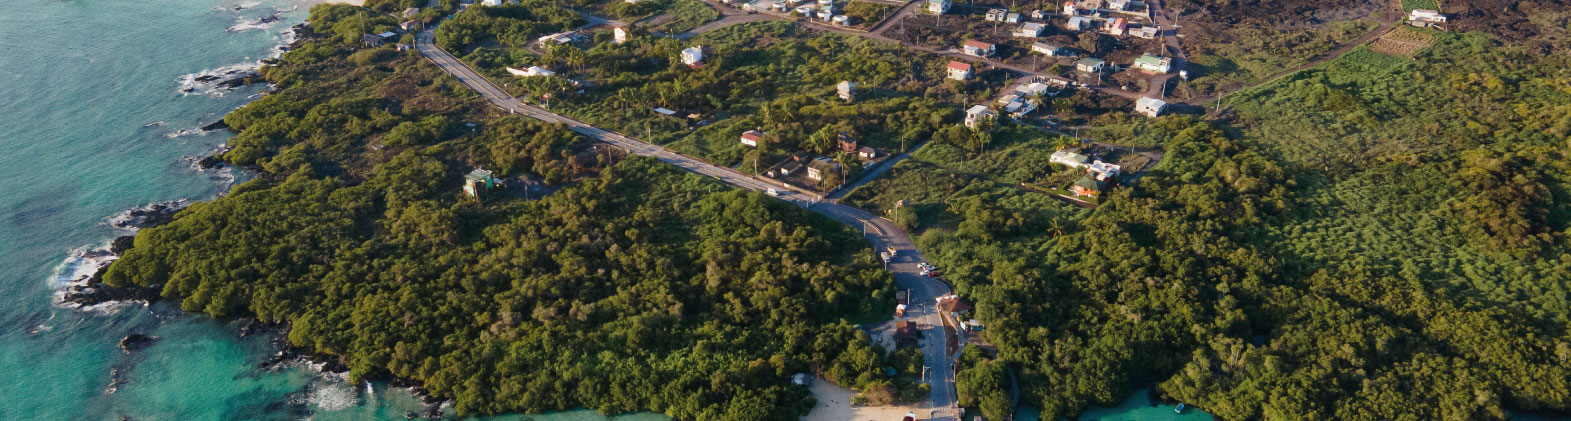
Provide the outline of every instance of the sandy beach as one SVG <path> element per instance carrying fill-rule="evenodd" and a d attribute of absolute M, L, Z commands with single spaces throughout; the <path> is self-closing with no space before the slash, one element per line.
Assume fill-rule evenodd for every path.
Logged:
<path fill-rule="evenodd" d="M 817 379 L 809 386 L 817 401 L 816 406 L 801 420 L 808 421 L 899 421 L 907 412 L 917 412 L 919 421 L 928 419 L 927 411 L 913 406 L 884 406 L 854 407 L 849 404 L 856 392 L 835 385 L 821 379 Z"/>

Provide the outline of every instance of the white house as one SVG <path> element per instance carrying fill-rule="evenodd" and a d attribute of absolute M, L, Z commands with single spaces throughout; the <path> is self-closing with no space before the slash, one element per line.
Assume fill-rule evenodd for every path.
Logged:
<path fill-rule="evenodd" d="M 853 101 L 855 93 L 855 83 L 850 81 L 841 81 L 836 85 L 838 97 L 846 101 Z"/>
<path fill-rule="evenodd" d="M 1039 82 L 1032 82 L 1032 83 L 1020 85 L 1015 87 L 1014 92 L 1022 97 L 1028 97 L 1045 95 L 1049 87 L 1047 84 Z"/>
<path fill-rule="evenodd" d="M 964 125 L 968 128 L 975 128 L 978 123 L 985 120 L 995 118 L 996 114 L 989 107 L 982 105 L 975 105 L 967 110 Z"/>
<path fill-rule="evenodd" d="M 845 15 L 838 15 L 833 17 L 832 22 L 836 24 L 841 26 L 845 26 L 849 25 L 849 16 Z"/>
<path fill-rule="evenodd" d="M 1105 67 L 1105 61 L 1097 58 L 1088 57 L 1077 61 L 1076 64 L 1076 70 L 1085 73 L 1100 73 Z"/>
<path fill-rule="evenodd" d="M 1009 11 L 999 8 L 994 8 L 987 11 L 984 16 L 984 21 L 997 22 L 1004 22 Z"/>
<path fill-rule="evenodd" d="M 1133 63 L 1133 68 L 1143 71 L 1160 74 L 1168 73 L 1171 69 L 1173 60 L 1169 57 L 1158 57 L 1147 53 L 1136 59 Z"/>
<path fill-rule="evenodd" d="M 1088 168 L 1088 176 L 1098 181 L 1106 181 L 1117 177 L 1120 174 L 1121 166 L 1097 160 Z"/>
<path fill-rule="evenodd" d="M 1089 29 L 1093 23 L 1093 20 L 1089 18 L 1080 16 L 1072 16 L 1067 21 L 1065 25 L 1065 29 L 1072 31 L 1079 31 Z"/>
<path fill-rule="evenodd" d="M 811 19 L 815 17 L 815 10 L 814 6 L 808 5 L 796 7 L 795 11 L 802 15 L 802 16 L 806 18 Z"/>
<path fill-rule="evenodd" d="M 996 52 L 996 48 L 995 44 L 974 40 L 964 42 L 962 50 L 964 54 L 970 55 L 981 58 L 990 57 Z"/>
<path fill-rule="evenodd" d="M 629 36 L 627 28 L 623 26 L 614 26 L 613 29 L 614 39 L 614 43 L 618 44 L 625 43 L 629 38 Z"/>
<path fill-rule="evenodd" d="M 575 33 L 571 31 L 570 31 L 543 36 L 538 39 L 538 44 L 542 47 L 548 48 L 555 45 L 570 43 L 574 41 L 576 37 Z"/>
<path fill-rule="evenodd" d="M 1032 22 L 1023 24 L 1016 30 L 1014 36 L 1019 37 L 1024 37 L 1033 38 L 1040 37 L 1045 28 L 1044 24 Z"/>
<path fill-rule="evenodd" d="M 1111 22 L 1104 30 L 1109 34 L 1115 36 L 1122 36 L 1126 34 L 1128 27 L 1128 22 L 1123 18 L 1114 18 Z"/>
<path fill-rule="evenodd" d="M 1007 23 L 1019 23 L 1021 19 L 1021 14 L 1017 13 L 1008 13 L 1004 20 Z"/>
<path fill-rule="evenodd" d="M 1062 15 L 1063 14 L 1066 16 L 1074 16 L 1076 13 L 1076 3 L 1072 1 L 1067 1 L 1063 3 Z"/>
<path fill-rule="evenodd" d="M 952 6 L 952 2 L 949 0 L 927 0 L 926 9 L 929 13 L 938 14 L 945 14 Z"/>
<path fill-rule="evenodd" d="M 408 20 L 410 21 L 401 22 L 399 26 L 402 31 L 408 32 L 419 28 L 421 23 L 417 20 Z"/>
<path fill-rule="evenodd" d="M 690 66 L 694 66 L 701 65 L 702 59 L 703 59 L 702 46 L 698 44 L 698 46 L 689 47 L 681 51 L 681 58 L 683 63 Z"/>
<path fill-rule="evenodd" d="M 1154 118 L 1160 116 L 1166 109 L 1167 103 L 1161 99 L 1146 97 L 1141 97 L 1136 101 L 1135 108 L 1135 112 Z"/>
<path fill-rule="evenodd" d="M 1087 156 L 1072 152 L 1061 150 L 1053 153 L 1050 158 L 1050 162 L 1062 164 L 1074 168 L 1083 168 L 1089 166 L 1090 159 Z"/>
<path fill-rule="evenodd" d="M 482 6 L 498 6 L 502 5 L 502 0 L 482 0 L 481 3 Z"/>
<path fill-rule="evenodd" d="M 1148 39 L 1155 38 L 1160 35 L 1160 30 L 1155 26 L 1147 25 L 1131 32 L 1132 35 L 1139 38 Z"/>
<path fill-rule="evenodd" d="M 507 72 L 515 76 L 523 77 L 544 76 L 551 76 L 555 74 L 553 71 L 536 66 L 531 66 L 525 69 L 520 69 L 509 67 L 505 68 Z"/>
<path fill-rule="evenodd" d="M 1415 9 L 1410 12 L 1408 19 L 1410 24 L 1422 27 L 1440 23 L 1446 23 L 1447 17 L 1436 10 L 1428 9 Z"/>
<path fill-rule="evenodd" d="M 950 61 L 947 66 L 947 78 L 962 81 L 968 80 L 971 75 L 971 65 L 967 63 L 956 61 Z"/>
<path fill-rule="evenodd" d="M 410 19 L 419 13 L 421 9 L 416 7 L 406 8 L 401 14 L 402 19 Z"/>
<path fill-rule="evenodd" d="M 1047 17 L 1047 13 L 1042 10 L 1033 10 L 1029 15 L 1031 19 L 1036 20 L 1045 20 Z"/>
<path fill-rule="evenodd" d="M 741 134 L 740 139 L 741 144 L 753 147 L 757 147 L 759 142 L 761 141 L 765 133 L 755 130 L 748 130 Z"/>
<path fill-rule="evenodd" d="M 1036 42 L 1032 44 L 1031 51 L 1037 53 L 1043 54 L 1050 57 L 1062 55 L 1063 49 L 1054 45 L 1042 42 Z"/>

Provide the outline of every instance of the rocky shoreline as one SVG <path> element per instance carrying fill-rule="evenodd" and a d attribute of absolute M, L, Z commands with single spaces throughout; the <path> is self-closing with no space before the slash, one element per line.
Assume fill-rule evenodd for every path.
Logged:
<path fill-rule="evenodd" d="M 304 365 L 336 381 L 348 381 L 346 374 L 349 370 L 340 356 L 312 352 L 290 344 L 286 339 L 290 326 L 285 322 L 272 322 L 248 318 L 239 324 L 238 336 L 267 335 L 271 337 L 271 345 L 274 350 L 273 355 L 255 365 L 257 369 L 269 371 L 279 371 Z M 422 411 L 410 411 L 404 414 L 406 419 L 447 419 L 443 408 L 449 406 L 449 399 L 431 396 L 417 381 L 385 374 L 368 380 L 386 381 L 390 387 L 406 389 L 427 407 Z"/>

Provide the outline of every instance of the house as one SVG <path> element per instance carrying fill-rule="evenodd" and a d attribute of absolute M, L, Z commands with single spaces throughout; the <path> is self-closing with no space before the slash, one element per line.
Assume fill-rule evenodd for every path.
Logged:
<path fill-rule="evenodd" d="M 1447 17 L 1436 10 L 1428 9 L 1415 9 L 1410 12 L 1408 19 L 1410 24 L 1414 26 L 1425 27 L 1441 23 L 1446 23 Z"/>
<path fill-rule="evenodd" d="M 1146 39 L 1152 39 L 1160 36 L 1160 30 L 1155 26 L 1147 25 L 1139 28 L 1131 33 L 1135 37 Z"/>
<path fill-rule="evenodd" d="M 1020 26 L 1015 32 L 1014 36 L 1019 37 L 1024 37 L 1033 38 L 1040 37 L 1045 28 L 1044 24 L 1031 22 L 1033 23 L 1026 23 Z"/>
<path fill-rule="evenodd" d="M 836 173 L 840 170 L 840 164 L 826 157 L 819 157 L 807 163 L 807 177 L 812 180 L 817 181 L 823 181 L 829 175 Z"/>
<path fill-rule="evenodd" d="M 1106 182 L 1096 180 L 1086 177 L 1081 177 L 1070 187 L 1070 191 L 1079 197 L 1095 197 L 1100 195 L 1106 188 Z"/>
<path fill-rule="evenodd" d="M 820 7 L 818 14 L 819 18 L 824 22 L 831 22 L 836 15 L 833 12 L 832 6 L 826 6 L 824 7 Z"/>
<path fill-rule="evenodd" d="M 1076 70 L 1085 73 L 1101 73 L 1105 68 L 1105 61 L 1097 58 L 1089 57 L 1076 61 Z"/>
<path fill-rule="evenodd" d="M 1088 176 L 1098 181 L 1107 181 L 1111 179 L 1116 179 L 1120 174 L 1121 166 L 1097 160 L 1088 168 Z"/>
<path fill-rule="evenodd" d="M 770 11 L 781 12 L 787 12 L 789 7 L 786 3 L 770 3 Z"/>
<path fill-rule="evenodd" d="M 897 304 L 895 311 L 895 317 L 904 317 L 906 310 L 907 306 L 904 304 Z"/>
<path fill-rule="evenodd" d="M 412 7 L 404 10 L 401 14 L 401 18 L 406 19 L 410 19 L 419 13 L 421 9 L 416 7 Z"/>
<path fill-rule="evenodd" d="M 996 48 L 995 44 L 975 40 L 965 41 L 963 48 L 963 53 L 969 55 L 981 58 L 990 57 L 996 52 Z"/>
<path fill-rule="evenodd" d="M 463 190 L 468 197 L 484 200 L 488 190 L 497 185 L 497 183 L 491 172 L 483 169 L 475 169 L 466 175 Z"/>
<path fill-rule="evenodd" d="M 809 382 L 812 377 L 805 373 L 797 373 L 792 376 L 792 383 L 796 385 L 804 386 L 808 386 Z"/>
<path fill-rule="evenodd" d="M 975 105 L 967 110 L 964 125 L 968 128 L 976 128 L 977 124 L 983 121 L 992 119 L 996 117 L 996 113 L 986 106 L 982 105 Z"/>
<path fill-rule="evenodd" d="M 617 44 L 625 43 L 629 39 L 629 35 L 628 31 L 626 27 L 618 25 L 613 27 L 613 36 L 614 34 L 613 42 Z"/>
<path fill-rule="evenodd" d="M 984 16 L 984 21 L 995 22 L 1000 22 L 1004 21 L 1008 13 L 1007 10 L 999 8 L 994 8 L 987 11 Z"/>
<path fill-rule="evenodd" d="M 878 154 L 877 150 L 870 147 L 861 147 L 857 149 L 857 155 L 858 159 L 865 161 L 871 160 L 876 158 Z"/>
<path fill-rule="evenodd" d="M 1036 20 L 1047 20 L 1047 12 L 1040 10 L 1033 10 L 1029 15 L 1031 19 Z"/>
<path fill-rule="evenodd" d="M 1024 84 L 1016 86 L 1014 90 L 1015 93 L 1022 97 L 1028 98 L 1036 96 L 1046 95 L 1049 88 L 1047 84 L 1040 82 L 1031 82 L 1033 83 Z"/>
<path fill-rule="evenodd" d="M 1010 23 L 1019 23 L 1021 19 L 1021 15 L 1018 13 L 1008 13 L 1005 18 L 1003 22 Z"/>
<path fill-rule="evenodd" d="M 918 343 L 919 331 L 917 324 L 913 321 L 904 321 L 896 323 L 896 328 L 893 337 L 897 346 L 914 346 Z"/>
<path fill-rule="evenodd" d="M 1168 73 L 1171 69 L 1172 65 L 1172 61 L 1170 57 L 1158 57 L 1147 53 L 1136 59 L 1133 63 L 1133 68 L 1144 71 L 1153 73 L 1162 74 Z"/>
<path fill-rule="evenodd" d="M 362 42 L 368 46 L 373 47 L 378 47 L 382 45 L 387 42 L 387 38 L 377 34 L 364 34 L 362 37 Z"/>
<path fill-rule="evenodd" d="M 395 50 L 399 52 L 402 52 L 407 50 L 411 47 L 410 46 L 409 44 L 402 43 L 399 43 L 395 44 Z"/>
<path fill-rule="evenodd" d="M 927 0 L 926 9 L 929 13 L 943 15 L 952 7 L 952 2 L 949 0 Z"/>
<path fill-rule="evenodd" d="M 1060 47 L 1050 44 L 1042 42 L 1036 42 L 1032 44 L 1032 52 L 1043 54 L 1050 57 L 1053 57 L 1061 55 L 1067 51 Z"/>
<path fill-rule="evenodd" d="M 845 81 L 841 81 L 836 86 L 838 97 L 848 102 L 853 100 L 855 94 L 854 90 L 855 86 L 855 82 Z"/>
<path fill-rule="evenodd" d="M 399 24 L 400 30 L 407 32 L 415 30 L 420 27 L 420 22 L 417 20 L 409 20 Z"/>
<path fill-rule="evenodd" d="M 762 139 L 765 133 L 757 130 L 749 130 L 742 133 L 740 137 L 740 142 L 741 144 L 753 147 L 757 147 L 759 143 Z"/>
<path fill-rule="evenodd" d="M 956 61 L 950 61 L 947 66 L 947 78 L 956 80 L 965 81 L 971 76 L 971 65 L 967 63 Z"/>
<path fill-rule="evenodd" d="M 1071 16 L 1065 24 L 1065 29 L 1072 31 L 1079 31 L 1091 28 L 1094 22 L 1091 18 L 1080 16 Z"/>
<path fill-rule="evenodd" d="M 1086 156 L 1078 153 L 1062 150 L 1053 153 L 1050 157 L 1050 162 L 1065 165 L 1072 168 L 1084 168 L 1089 166 L 1090 159 Z"/>
<path fill-rule="evenodd" d="M 837 138 L 837 146 L 841 152 L 851 153 L 855 154 L 858 148 L 859 148 L 858 141 L 844 132 L 839 132 Z"/>
<path fill-rule="evenodd" d="M 540 37 L 537 41 L 540 46 L 544 48 L 549 48 L 555 45 L 566 44 L 576 41 L 576 33 L 569 31 L 560 33 L 552 34 Z"/>
<path fill-rule="evenodd" d="M 1021 98 L 1006 105 L 1006 111 L 1013 117 L 1017 119 L 1022 118 L 1037 109 L 1039 103 L 1036 99 L 1028 98 Z"/>
<path fill-rule="evenodd" d="M 815 10 L 814 6 L 809 5 L 805 6 L 796 7 L 795 11 L 800 14 L 804 17 L 810 19 L 815 18 Z"/>
<path fill-rule="evenodd" d="M 502 6 L 502 1 L 500 0 L 481 0 L 481 6 Z"/>
<path fill-rule="evenodd" d="M 531 66 L 526 69 L 519 69 L 508 67 L 506 69 L 511 75 L 522 77 L 545 76 L 550 76 L 555 75 L 555 72 L 547 69 L 536 66 Z"/>
<path fill-rule="evenodd" d="M 959 324 L 962 331 L 974 332 L 983 330 L 983 325 L 976 319 L 970 319 L 966 322 Z"/>
<path fill-rule="evenodd" d="M 833 17 L 832 22 L 836 24 L 841 26 L 845 26 L 849 25 L 849 16 L 845 15 L 838 15 Z"/>
<path fill-rule="evenodd" d="M 1063 3 L 1062 14 L 1072 17 L 1077 14 L 1076 11 L 1076 3 L 1072 1 L 1067 1 Z"/>
<path fill-rule="evenodd" d="M 1106 4 L 1106 8 L 1116 11 L 1124 11 L 1128 10 L 1131 3 L 1131 0 L 1107 0 Z"/>
<path fill-rule="evenodd" d="M 1154 118 L 1160 116 L 1166 109 L 1167 103 L 1161 99 L 1146 97 L 1141 97 L 1136 101 L 1135 112 Z"/>
<path fill-rule="evenodd" d="M 791 161 L 793 162 L 788 162 L 780 166 L 777 170 L 777 178 L 785 178 L 795 173 L 801 169 L 803 165 L 799 162 Z"/>
<path fill-rule="evenodd" d="M 1109 34 L 1115 36 L 1123 36 L 1127 32 L 1128 26 L 1128 22 L 1123 18 L 1115 18 L 1104 30 Z"/>
<path fill-rule="evenodd" d="M 684 64 L 691 66 L 701 66 L 703 57 L 702 49 L 702 45 L 690 47 L 681 51 L 681 59 Z"/>

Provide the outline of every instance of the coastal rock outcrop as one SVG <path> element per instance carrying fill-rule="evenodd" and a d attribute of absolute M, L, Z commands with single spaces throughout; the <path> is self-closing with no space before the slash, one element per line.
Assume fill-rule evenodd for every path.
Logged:
<path fill-rule="evenodd" d="M 119 347 L 126 355 L 138 350 L 143 349 L 156 343 L 159 338 L 153 336 L 137 333 L 133 333 L 122 338 L 119 342 Z"/>
<path fill-rule="evenodd" d="M 142 229 L 160 226 L 171 222 L 177 212 L 187 206 L 188 202 L 181 200 L 151 204 L 130 209 L 111 220 L 111 224 L 119 228 L 134 229 Z"/>

